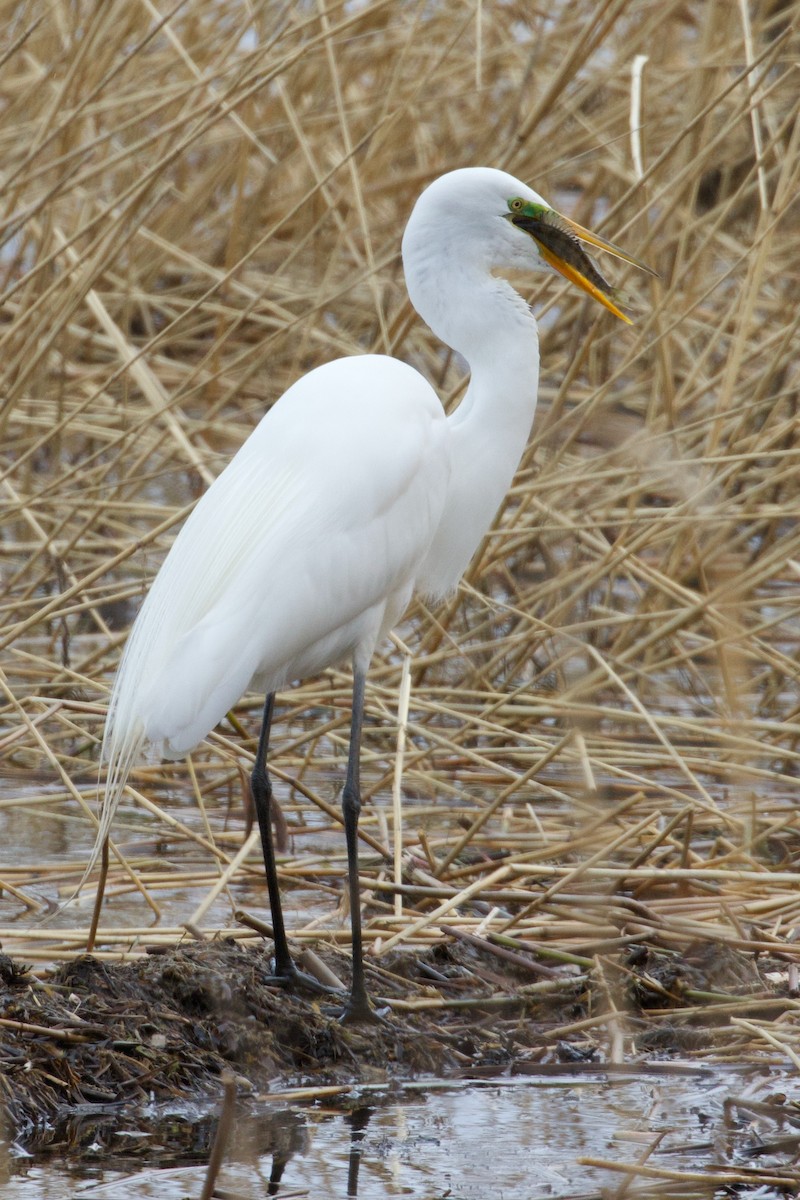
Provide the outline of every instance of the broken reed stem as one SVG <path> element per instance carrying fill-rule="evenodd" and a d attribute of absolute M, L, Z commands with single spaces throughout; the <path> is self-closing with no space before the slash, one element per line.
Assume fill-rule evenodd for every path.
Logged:
<path fill-rule="evenodd" d="M 627 1176 L 661 1180 L 678 1183 L 683 1186 L 700 1185 L 719 1187 L 730 1187 L 747 1183 L 755 1183 L 761 1187 L 782 1189 L 794 1178 L 791 1173 L 772 1172 L 768 1169 L 761 1170 L 729 1169 L 712 1166 L 701 1171 L 673 1170 L 640 1164 L 625 1164 L 581 1155 L 576 1161 L 579 1165 L 619 1173 Z"/>
<path fill-rule="evenodd" d="M 222 1076 L 223 1093 L 222 1106 L 202 1190 L 200 1194 L 200 1200 L 210 1200 L 215 1193 L 216 1183 L 233 1127 L 236 1102 L 236 1083 L 233 1075 L 228 1073 Z"/>
<path fill-rule="evenodd" d="M 402 884 L 403 864 L 402 780 L 411 689 L 411 655 L 407 651 L 403 655 L 398 704 L 398 718 L 397 741 L 392 791 L 392 810 L 393 816 L 392 831 L 394 881 L 396 885 Z M 398 892 L 395 898 L 395 915 L 399 918 L 402 914 L 402 901 Z"/>
<path fill-rule="evenodd" d="M 217 898 L 228 886 L 243 862 L 260 843 L 260 834 L 257 828 L 252 830 L 250 834 L 203 900 L 194 911 L 189 920 L 189 924 L 198 925 Z"/>

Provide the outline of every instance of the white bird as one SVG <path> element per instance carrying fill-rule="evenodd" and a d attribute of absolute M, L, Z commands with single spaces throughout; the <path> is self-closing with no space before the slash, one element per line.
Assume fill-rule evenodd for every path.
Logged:
<path fill-rule="evenodd" d="M 401 255 L 413 307 L 437 335 L 468 362 L 472 379 L 455 414 L 446 417 L 437 394 L 416 369 L 380 354 L 349 357 L 320 366 L 292 385 L 267 414 L 197 505 L 176 539 L 133 625 L 113 690 L 102 748 L 108 767 L 103 809 L 92 864 L 105 841 L 130 769 L 147 747 L 150 757 L 180 757 L 200 743 L 249 687 L 267 694 L 251 786 L 263 845 L 273 924 L 275 973 L 288 987 L 302 980 L 290 957 L 281 909 L 271 830 L 267 750 L 276 690 L 349 659 L 353 669 L 352 725 L 342 805 L 347 844 L 352 932 L 352 986 L 342 1019 L 369 1019 L 371 1012 L 364 977 L 358 880 L 359 759 L 366 673 L 377 644 L 400 618 L 415 591 L 435 600 L 454 589 L 507 492 L 529 436 L 536 406 L 539 364 L 537 324 L 526 302 L 496 270 L 554 267 L 624 320 L 610 288 L 580 246 L 588 241 L 639 267 L 637 260 L 560 215 L 529 187 L 498 169 L 455 170 L 432 183 L 418 199 L 404 233 Z"/>

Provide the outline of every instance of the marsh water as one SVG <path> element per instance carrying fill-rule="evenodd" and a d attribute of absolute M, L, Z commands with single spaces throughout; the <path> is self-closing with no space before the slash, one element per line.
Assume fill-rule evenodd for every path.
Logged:
<path fill-rule="evenodd" d="M 727 1170 L 753 1174 L 753 1186 L 737 1181 L 735 1194 L 766 1200 L 788 1193 L 763 1181 L 771 1169 L 790 1172 L 800 1146 L 800 1080 L 795 1072 L 765 1060 L 734 1066 L 704 1064 L 701 1050 L 695 1060 L 633 1065 L 617 1074 L 591 1064 L 554 1063 L 564 1071 L 512 1078 L 501 1066 L 486 1078 L 454 1078 L 364 1082 L 312 1099 L 287 1097 L 285 1080 L 276 1080 L 272 1092 L 257 1096 L 240 1089 L 235 1126 L 215 1194 L 233 1199 L 267 1196 L 381 1200 L 388 1197 L 529 1200 L 543 1198 L 616 1196 L 621 1189 L 669 1185 L 675 1174 L 691 1172 L 692 1190 L 680 1183 L 658 1196 L 723 1195 L 718 1179 Z M 207 1103 L 110 1110 L 98 1136 L 80 1141 L 80 1155 L 56 1145 L 34 1156 L 10 1137 L 0 1149 L 0 1200 L 62 1200 L 63 1196 L 134 1200 L 138 1197 L 200 1197 L 220 1107 L 213 1096 Z M 18 795 L 16 804 L 0 811 L 0 833 L 19 858 L 55 862 L 87 852 L 91 832 L 59 805 L 26 805 Z M 165 892 L 173 922 L 189 919 L 198 899 L 197 886 L 184 888 L 179 884 Z M 293 927 L 309 917 L 314 897 L 299 887 L 288 895 L 288 915 Z M 142 912 L 140 898 L 117 896 L 113 904 L 114 921 L 122 925 Z M 241 898 L 254 908 L 264 905 L 263 885 L 241 887 Z M 337 830 L 313 835 L 313 848 L 341 840 Z M 206 914 L 209 921 L 230 919 L 222 899 Z M 74 909 L 61 914 L 49 929 L 76 922 Z M 6 922 L 26 921 L 6 898 Z"/>
<path fill-rule="evenodd" d="M 380 1200 L 386 1197 L 526 1200 L 597 1195 L 602 1187 L 612 1195 L 627 1176 L 610 1168 L 642 1163 L 659 1173 L 754 1165 L 763 1169 L 786 1159 L 775 1150 L 800 1124 L 792 1099 L 800 1099 L 797 1076 L 771 1067 L 705 1070 L 691 1064 L 675 1065 L 677 1074 L 663 1077 L 635 1071 L 623 1079 L 585 1072 L 550 1080 L 422 1081 L 391 1089 L 363 1087 L 340 1100 L 303 1104 L 265 1098 L 242 1109 L 217 1192 L 228 1197 L 280 1196 Z M 66 1195 L 117 1200 L 140 1197 L 175 1198 L 200 1195 L 214 1116 L 188 1106 L 143 1114 L 143 1123 L 120 1129 L 72 1169 L 54 1160 L 11 1155 L 0 1196 L 15 1200 L 59 1200 Z M 758 1112 L 777 1092 L 786 1098 L 786 1124 L 780 1131 Z M 780 1194 L 761 1185 L 758 1200 Z"/>

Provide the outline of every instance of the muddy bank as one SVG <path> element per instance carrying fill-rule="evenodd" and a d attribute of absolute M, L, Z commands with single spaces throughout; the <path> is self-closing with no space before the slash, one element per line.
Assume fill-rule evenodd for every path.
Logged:
<path fill-rule="evenodd" d="M 776 1014 L 792 1002 L 779 965 L 708 945 L 682 957 L 637 947 L 588 971 L 551 970 L 536 963 L 498 958 L 496 948 L 459 942 L 422 954 L 399 954 L 383 963 L 370 984 L 388 1010 L 379 1025 L 342 1027 L 334 1000 L 286 993 L 271 979 L 269 947 L 223 939 L 152 954 L 127 964 L 106 964 L 88 955 L 60 966 L 44 979 L 34 978 L 7 957 L 1 961 L 0 1085 L 7 1133 L 28 1149 L 59 1143 L 62 1152 L 79 1152 L 113 1115 L 171 1101 L 212 1100 L 219 1095 L 221 1075 L 233 1072 L 240 1094 L 264 1094 L 278 1086 L 317 1086 L 460 1073 L 466 1077 L 603 1061 L 609 1047 L 607 1014 L 612 1006 L 634 1054 L 704 1058 L 722 1045 L 733 1012 Z M 341 978 L 347 979 L 347 957 L 330 953 L 326 961 Z"/>

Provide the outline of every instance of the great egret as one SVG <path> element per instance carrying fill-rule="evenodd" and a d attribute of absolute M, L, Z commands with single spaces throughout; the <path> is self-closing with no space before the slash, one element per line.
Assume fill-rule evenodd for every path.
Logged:
<path fill-rule="evenodd" d="M 530 433 L 536 403 L 539 362 L 537 326 L 527 304 L 496 270 L 551 266 L 627 322 L 611 297 L 615 294 L 580 247 L 585 241 L 640 267 L 636 259 L 555 212 L 535 191 L 499 169 L 455 170 L 432 183 L 417 200 L 403 236 L 402 253 L 408 291 L 415 309 L 437 335 L 467 360 L 472 374 L 468 391 L 454 415 L 446 417 L 435 391 L 415 369 L 390 357 L 368 354 L 333 361 L 300 378 L 274 405 L 196 506 L 161 567 L 130 634 L 113 690 L 102 750 L 109 771 L 94 858 L 105 840 L 129 771 L 146 745 L 152 756 L 180 757 L 197 745 L 251 685 L 267 694 L 251 785 L 261 834 L 273 923 L 275 974 L 288 986 L 300 980 L 289 951 L 281 908 L 271 829 L 267 752 L 276 690 L 350 658 L 353 669 L 352 723 L 342 805 L 347 847 L 352 935 L 352 986 L 342 1019 L 368 1019 L 371 1014 L 364 977 L 358 880 L 357 827 L 360 808 L 359 762 L 366 673 L 376 645 L 402 615 L 415 589 L 434 599 L 454 589 L 509 487 Z"/>

